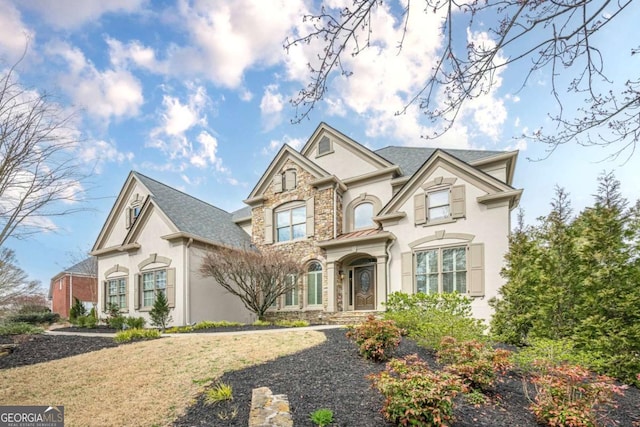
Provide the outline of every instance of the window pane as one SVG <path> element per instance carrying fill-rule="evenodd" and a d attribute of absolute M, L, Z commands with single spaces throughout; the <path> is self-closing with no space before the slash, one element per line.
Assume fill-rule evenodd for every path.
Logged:
<path fill-rule="evenodd" d="M 120 295 L 119 300 L 119 306 L 122 308 L 126 307 L 126 302 L 125 295 Z"/>
<path fill-rule="evenodd" d="M 310 272 L 309 274 L 308 272 L 307 283 L 307 303 L 310 305 L 316 304 L 315 299 L 315 285 L 316 275 L 314 272 Z"/>
<path fill-rule="evenodd" d="M 427 293 L 427 281 L 426 276 L 422 275 L 420 275 L 416 277 L 416 286 L 417 292 L 426 293 Z"/>
<path fill-rule="evenodd" d="M 459 273 L 455 273 L 456 287 L 456 289 L 459 293 L 464 294 L 467 292 L 466 279 L 466 272 L 457 272 Z"/>
<path fill-rule="evenodd" d="M 448 206 L 443 206 L 439 207 L 429 208 L 428 213 L 428 218 L 431 219 L 438 219 L 445 218 L 449 217 L 449 206 L 447 205 Z"/>
<path fill-rule="evenodd" d="M 452 248 L 450 249 L 443 249 L 443 272 L 458 271 L 466 271 L 466 248 Z"/>
<path fill-rule="evenodd" d="M 322 269 L 321 264 L 317 262 L 314 262 L 310 264 L 308 268 L 308 271 L 321 271 Z"/>
<path fill-rule="evenodd" d="M 306 223 L 304 224 L 294 225 L 293 228 L 293 239 L 305 238 L 306 234 Z"/>
<path fill-rule="evenodd" d="M 288 227 L 284 227 L 286 228 L 278 228 L 277 231 L 277 241 L 279 242 L 291 240 L 290 228 Z"/>
<path fill-rule="evenodd" d="M 117 295 L 117 285 L 115 280 L 111 280 L 108 284 L 109 284 L 109 295 Z"/>
<path fill-rule="evenodd" d="M 156 286 L 158 289 L 162 289 L 166 288 L 166 270 L 156 271 Z"/>
<path fill-rule="evenodd" d="M 437 273 L 435 274 L 431 274 L 427 276 L 427 286 L 428 292 L 426 293 L 433 294 L 437 293 L 439 292 L 438 287 L 438 275 Z"/>
<path fill-rule="evenodd" d="M 373 204 L 369 203 L 364 203 L 357 206 L 354 210 L 354 228 L 362 228 L 367 227 L 373 225 L 372 216 L 373 218 Z"/>
<path fill-rule="evenodd" d="M 451 293 L 455 290 L 454 285 L 454 273 L 443 273 L 443 292 L 447 293 Z"/>
<path fill-rule="evenodd" d="M 119 282 L 119 293 L 122 294 L 126 293 L 126 283 L 124 279 L 120 279 Z"/>
<path fill-rule="evenodd" d="M 147 291 L 149 290 L 145 290 L 143 293 L 143 306 L 147 307 L 153 305 L 155 297 L 155 293 L 153 290 Z"/>
<path fill-rule="evenodd" d="M 292 222 L 292 224 L 297 224 L 306 223 L 306 209 L 304 206 L 297 208 L 291 210 Z"/>
<path fill-rule="evenodd" d="M 429 200 L 429 206 L 432 207 L 444 206 L 449 204 L 449 190 L 444 190 L 442 191 L 434 192 L 428 194 Z"/>
<path fill-rule="evenodd" d="M 418 275 L 422 275 L 426 274 L 427 264 L 427 252 L 420 252 L 416 253 L 416 274 Z"/>
<path fill-rule="evenodd" d="M 290 216 L 290 212 L 291 211 L 287 210 L 286 211 L 278 212 L 276 214 L 276 225 L 279 227 L 283 226 L 288 225 L 291 223 L 289 222 Z"/>
<path fill-rule="evenodd" d="M 154 288 L 154 274 L 152 273 L 144 273 L 143 276 L 143 290 L 147 291 L 148 290 L 153 290 Z"/>

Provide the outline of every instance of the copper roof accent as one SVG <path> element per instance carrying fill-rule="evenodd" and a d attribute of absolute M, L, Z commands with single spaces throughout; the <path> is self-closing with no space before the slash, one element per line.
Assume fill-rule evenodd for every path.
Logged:
<path fill-rule="evenodd" d="M 360 230 L 342 234 L 338 235 L 334 240 L 344 240 L 348 239 L 361 237 L 370 236 L 382 233 L 385 231 L 378 229 L 367 229 L 365 230 Z"/>

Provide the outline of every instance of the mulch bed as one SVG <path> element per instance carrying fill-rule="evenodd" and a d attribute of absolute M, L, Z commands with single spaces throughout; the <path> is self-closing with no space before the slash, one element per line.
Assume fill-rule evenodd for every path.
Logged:
<path fill-rule="evenodd" d="M 333 426 L 358 427 L 391 426 L 383 418 L 380 412 L 383 402 L 382 396 L 372 388 L 366 376 L 380 371 L 385 365 L 364 360 L 358 354 L 355 344 L 346 339 L 344 329 L 323 330 L 328 340 L 319 346 L 257 366 L 226 374 L 219 380 L 233 387 L 234 401 L 209 405 L 204 402 L 204 396 L 200 396 L 184 415 L 174 422 L 174 426 L 246 426 L 248 422 L 252 389 L 267 386 L 276 394 L 287 394 L 290 404 L 295 427 L 312 426 L 308 415 L 319 408 L 329 408 L 335 413 Z M 523 392 L 522 378 L 512 372 L 498 383 L 487 404 L 479 406 L 470 405 L 460 396 L 456 401 L 456 427 L 492 427 L 513 426 L 534 427 L 538 425 L 528 409 L 529 402 Z M 16 342 L 18 346 L 13 353 L 0 358 L 0 370 L 58 359 L 118 345 L 111 338 L 55 335 L 37 335 L 32 336 L 0 337 L 0 343 Z M 640 424 L 640 390 L 631 386 L 618 401 L 618 408 L 609 415 L 611 421 L 606 426 L 632 427 Z M 433 354 L 404 338 L 396 354 L 400 356 L 416 353 L 433 367 L 437 367 Z M 233 419 L 223 419 L 219 417 L 235 414 Z M 205 332 L 224 331 L 223 327 Z"/>
<path fill-rule="evenodd" d="M 233 386 L 233 401 L 211 405 L 206 404 L 202 395 L 184 416 L 175 421 L 174 426 L 246 426 L 248 422 L 252 390 L 258 387 L 269 387 L 274 394 L 286 394 L 289 400 L 295 427 L 313 426 L 308 415 L 319 408 L 330 408 L 334 413 L 334 426 L 355 427 L 367 427 L 390 426 L 380 412 L 384 399 L 372 386 L 365 376 L 381 371 L 385 365 L 364 360 L 358 354 L 356 346 L 345 337 L 345 331 L 341 329 L 325 330 L 327 341 L 320 345 L 293 355 L 279 358 L 268 363 L 225 374 L 220 381 Z M 522 378 L 512 372 L 498 383 L 487 404 L 479 406 L 468 404 L 463 397 L 456 398 L 455 426 L 466 427 L 538 426 L 534 417 L 528 410 L 529 402 L 524 394 Z M 619 401 L 619 408 L 610 415 L 616 422 L 606 425 L 631 427 L 636 422 L 640 422 L 640 390 L 630 387 Z M 412 340 L 404 339 L 395 355 L 400 357 L 416 353 L 432 367 L 437 367 L 434 354 L 418 346 Z M 234 412 L 238 412 L 234 419 L 220 419 L 219 414 L 224 416 Z"/>
<path fill-rule="evenodd" d="M 0 369 L 5 369 L 40 363 L 72 356 L 111 347 L 115 347 L 119 345 L 111 337 L 96 337 L 49 335 L 18 335 L 9 337 L 1 337 L 0 344 L 13 343 L 18 344 L 16 348 L 10 354 L 0 357 Z"/>

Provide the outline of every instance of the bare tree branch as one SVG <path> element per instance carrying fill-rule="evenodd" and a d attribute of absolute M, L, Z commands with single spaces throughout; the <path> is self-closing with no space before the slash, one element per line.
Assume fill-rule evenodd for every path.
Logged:
<path fill-rule="evenodd" d="M 52 229 L 51 218 L 66 215 L 82 209 L 77 202 L 82 192 L 81 182 L 87 177 L 81 171 L 80 165 L 73 152 L 78 142 L 71 125 L 73 114 L 67 114 L 49 95 L 26 89 L 13 80 L 16 64 L 0 77 L 0 247 L 9 237 L 20 238 L 45 230 Z"/>
<path fill-rule="evenodd" d="M 42 290 L 40 286 L 40 282 L 29 280 L 27 274 L 18 266 L 15 258 L 15 254 L 12 250 L 5 248 L 0 248 L 0 314 L 4 313 L 18 305 L 25 297 L 42 294 Z"/>
<path fill-rule="evenodd" d="M 436 138 L 450 129 L 466 102 L 486 94 L 496 85 L 496 74 L 509 65 L 524 64 L 529 71 L 522 77 L 522 88 L 537 71 L 551 70 L 551 91 L 558 113 L 548 113 L 556 126 L 547 133 L 541 129 L 523 137 L 549 144 L 549 154 L 559 145 L 575 141 L 583 145 L 613 146 L 613 158 L 624 152 L 633 154 L 640 135 L 640 80 L 637 67 L 628 69 L 631 76 L 625 83 L 611 81 L 604 72 L 605 62 L 601 49 L 609 50 L 611 46 L 598 46 L 595 35 L 607 29 L 616 30 L 611 24 L 631 9 L 633 0 L 560 0 L 552 1 L 512 0 L 459 2 L 455 0 L 427 0 L 418 6 L 408 3 L 399 13 L 403 13 L 401 49 L 407 32 L 409 8 L 418 7 L 440 19 L 443 42 L 440 54 L 421 87 L 408 97 L 407 103 L 395 114 L 404 114 L 411 105 L 417 105 L 435 131 L 425 138 Z M 352 72 L 344 67 L 341 58 L 346 54 L 357 56 L 369 47 L 369 38 L 373 31 L 371 16 L 381 4 L 382 0 L 353 0 L 353 7 L 336 10 L 323 9 L 319 14 L 305 16 L 304 21 L 314 23 L 314 31 L 286 39 L 284 46 L 287 50 L 296 45 L 322 42 L 317 64 L 309 64 L 309 83 L 291 102 L 296 108 L 295 122 L 302 121 L 327 93 L 331 78 L 336 70 L 343 76 L 351 76 Z M 492 37 L 489 42 L 478 44 L 466 41 L 467 28 L 472 30 L 479 16 L 482 23 L 496 21 L 495 25 L 481 29 Z M 578 110 L 565 108 L 572 96 L 579 96 L 583 106 Z M 627 52 L 630 58 L 640 52 L 640 47 Z M 462 41 L 455 37 L 466 37 Z"/>
<path fill-rule="evenodd" d="M 240 299 L 248 310 L 256 314 L 260 320 L 263 320 L 265 312 L 276 302 L 278 297 L 295 288 L 297 280 L 288 280 L 291 275 L 298 276 L 302 271 L 302 265 L 282 254 L 272 253 L 263 253 L 250 249 L 235 249 L 216 247 L 207 253 L 200 268 L 200 272 L 203 277 L 211 277 L 215 282 L 226 290 Z"/>

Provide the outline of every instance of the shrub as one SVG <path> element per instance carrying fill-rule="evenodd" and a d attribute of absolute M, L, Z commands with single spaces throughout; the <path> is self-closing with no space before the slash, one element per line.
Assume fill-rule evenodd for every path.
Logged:
<path fill-rule="evenodd" d="M 496 378 L 496 373 L 506 371 L 510 366 L 509 358 L 510 352 L 503 350 L 495 350 L 483 343 L 473 340 L 471 341 L 459 342 L 453 337 L 444 337 L 441 343 L 437 355 L 439 362 L 446 365 L 445 370 L 461 377 L 463 380 L 472 390 L 487 391 L 494 385 Z"/>
<path fill-rule="evenodd" d="M 255 326 L 271 326 L 271 322 L 258 319 L 259 320 L 254 321 L 252 325 Z"/>
<path fill-rule="evenodd" d="M 359 347 L 360 354 L 366 359 L 372 359 L 376 361 L 384 361 L 389 359 L 394 351 L 399 345 L 401 338 L 401 330 L 398 328 L 393 320 L 378 320 L 371 314 L 364 323 L 351 328 L 347 333 L 347 337 L 354 340 Z"/>
<path fill-rule="evenodd" d="M 443 337 L 451 336 L 460 341 L 477 340 L 483 340 L 485 327 L 482 321 L 472 318 L 471 311 L 471 301 L 468 297 L 455 293 L 431 294 L 418 293 L 410 295 L 400 292 L 396 292 L 389 295 L 386 307 L 385 318 L 392 320 L 420 345 L 432 349 L 437 349 Z"/>
<path fill-rule="evenodd" d="M 387 363 L 385 370 L 377 374 L 370 375 L 373 384 L 386 398 L 383 410 L 384 418 L 397 425 L 428 426 L 438 426 L 449 425 L 453 420 L 454 398 L 458 393 L 467 390 L 458 376 L 445 372 L 434 372 L 430 370 L 426 363 L 422 361 L 414 354 L 401 359 L 393 359 Z"/>
<path fill-rule="evenodd" d="M 126 319 L 124 316 L 118 315 L 119 316 L 108 317 L 106 321 L 108 326 L 115 329 L 119 330 L 123 330 L 125 325 Z"/>
<path fill-rule="evenodd" d="M 223 401 L 233 400 L 233 393 L 232 386 L 221 382 L 217 382 L 219 383 L 214 384 L 211 388 L 206 391 L 205 400 L 206 403 L 211 404 L 217 403 Z"/>
<path fill-rule="evenodd" d="M 313 423 L 319 427 L 325 427 L 333 422 L 333 411 L 327 408 L 323 408 L 315 411 L 311 413 L 309 418 Z"/>
<path fill-rule="evenodd" d="M 18 313 L 24 314 L 25 313 L 31 313 L 46 312 L 48 313 L 52 311 L 46 306 L 38 304 L 25 304 L 19 309 Z"/>
<path fill-rule="evenodd" d="M 143 317 L 127 317 L 124 319 L 124 323 L 128 329 L 142 329 L 145 327 L 146 321 Z"/>
<path fill-rule="evenodd" d="M 76 297 L 74 297 L 74 303 L 71 308 L 69 312 L 69 318 L 70 322 L 74 323 L 74 321 L 78 318 L 87 315 L 86 308 L 82 302 Z"/>
<path fill-rule="evenodd" d="M 166 329 L 166 325 L 171 322 L 172 318 L 170 314 L 170 308 L 168 304 L 168 301 L 164 292 L 157 292 L 153 306 L 149 314 L 151 321 L 151 325 L 158 327 L 163 331 Z"/>
<path fill-rule="evenodd" d="M 151 329 L 128 329 L 116 333 L 114 340 L 119 343 L 135 341 L 156 339 L 162 337 L 159 331 Z"/>
<path fill-rule="evenodd" d="M 222 321 L 202 321 L 197 323 L 191 327 L 193 330 L 197 330 L 213 328 L 224 327 L 229 327 L 242 326 L 243 324 L 238 322 Z"/>
<path fill-rule="evenodd" d="M 23 322 L 0 322 L 0 336 L 15 335 L 24 335 L 39 334 L 45 331 L 44 330 L 31 324 Z"/>
<path fill-rule="evenodd" d="M 286 327 L 291 327 L 293 328 L 298 327 L 305 327 L 309 326 L 309 322 L 305 320 L 279 320 L 275 322 L 276 327 L 277 326 Z"/>
<path fill-rule="evenodd" d="M 10 322 L 27 323 L 35 325 L 51 324 L 57 322 L 60 318 L 59 314 L 50 312 L 45 312 L 39 311 L 41 312 L 20 313 L 10 316 L 9 319 Z"/>
<path fill-rule="evenodd" d="M 540 361 L 544 361 L 546 365 L 556 366 L 562 364 L 570 364 L 590 367 L 595 363 L 594 356 L 576 349 L 572 341 L 568 340 L 554 340 L 543 338 L 535 338 L 529 340 L 529 345 L 521 348 L 519 351 L 512 354 L 511 359 L 517 368 L 527 373 L 536 371 L 540 365 Z"/>
<path fill-rule="evenodd" d="M 535 400 L 531 408 L 540 423 L 550 426 L 593 427 L 603 424 L 598 421 L 597 410 L 614 405 L 613 394 L 622 395 L 625 387 L 615 386 L 611 378 L 604 376 L 595 376 L 586 369 L 578 366 L 567 365 L 553 366 L 548 365 L 541 371 L 545 372 L 532 379 L 537 392 Z"/>

